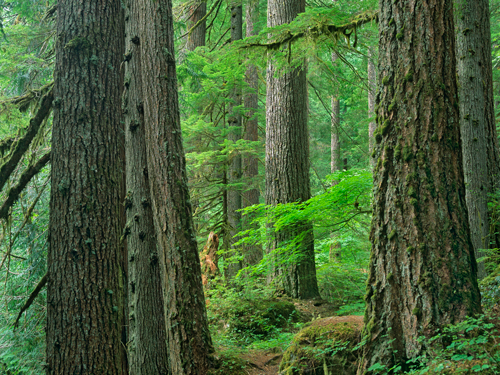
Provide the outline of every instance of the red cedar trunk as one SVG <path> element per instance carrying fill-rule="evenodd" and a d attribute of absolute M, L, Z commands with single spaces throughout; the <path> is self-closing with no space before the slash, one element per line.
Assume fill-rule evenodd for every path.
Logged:
<path fill-rule="evenodd" d="M 58 4 L 57 39 L 54 96 L 54 116 L 51 160 L 52 164 L 52 184 L 50 205 L 47 300 L 47 374 L 55 375 L 80 374 L 128 374 L 124 347 L 126 339 L 122 336 L 126 323 L 124 315 L 124 251 L 120 239 L 122 229 L 121 202 L 123 190 L 123 128 L 121 124 L 121 97 L 122 78 L 120 74 L 120 64 L 123 58 L 123 36 L 124 28 L 121 2 L 117 0 L 98 0 L 85 2 L 72 0 L 61 0 Z"/>
<path fill-rule="evenodd" d="M 130 1 L 127 5 L 126 38 L 125 88 L 123 96 L 123 108 L 125 116 L 126 178 L 126 187 L 127 195 L 125 201 L 127 220 L 128 273 L 129 339 L 127 344 L 130 373 L 135 375 L 168 374 L 168 356 L 163 294 L 153 214 L 150 203 L 149 181 L 147 165 L 142 91 L 140 37 L 136 31 L 140 16 L 136 1 Z"/>
<path fill-rule="evenodd" d="M 371 234 L 372 250 L 367 288 L 364 332 L 367 342 L 359 372 L 364 373 L 372 365 L 378 362 L 387 365 L 402 364 L 403 370 L 407 368 L 406 361 L 423 353 L 417 337 L 434 335 L 438 329 L 481 311 L 479 292 L 476 279 L 476 263 L 469 234 L 461 154 L 457 94 L 454 32 L 452 0 L 411 0 L 403 2 L 381 0 L 379 24 L 379 81 L 377 119 L 379 126 L 375 133 L 378 160 L 374 173 L 374 204 Z"/>
<path fill-rule="evenodd" d="M 487 249 L 492 241 L 491 248 L 497 248 L 497 228 L 490 228 L 488 205 L 489 197 L 498 186 L 499 168 L 499 151 L 494 112 L 492 77 L 491 48 L 489 2 L 485 0 L 455 0 L 457 20 L 457 65 L 459 84 L 460 110 L 461 115 L 460 120 L 466 196 L 472 240 L 477 257 L 483 257 L 485 252 L 479 249 Z M 486 275 L 485 265 L 481 262 L 478 266 L 478 278 L 482 280 Z"/>
<path fill-rule="evenodd" d="M 192 51 L 199 47 L 205 46 L 206 40 L 206 20 L 203 20 L 188 36 L 187 49 Z M 207 9 L 207 5 L 206 1 L 199 1 L 201 2 L 196 2 L 191 6 L 189 19 L 187 23 L 188 30 L 195 26 L 199 21 L 205 17 Z"/>
<path fill-rule="evenodd" d="M 305 65 L 285 73 L 277 71 L 271 51 L 268 55 L 266 115 L 266 204 L 271 205 L 301 201 L 305 201 L 310 198 L 309 163 L 309 137 L 307 125 L 307 93 Z M 279 258 L 290 256 L 292 250 L 296 253 L 295 262 L 277 265 L 274 273 L 286 294 L 295 298 L 313 298 L 319 296 L 316 276 L 314 246 L 314 238 L 311 223 L 296 223 L 298 224 L 275 233 L 274 241 L 268 246 L 271 252 L 278 246 L 285 245 L 300 234 L 305 236 L 286 254 L 274 254 Z M 291 22 L 299 13 L 305 11 L 305 0 L 288 0 L 282 1 L 270 0 L 268 4 L 268 26 L 273 27 Z M 282 263 L 278 258 L 277 263 Z"/>
<path fill-rule="evenodd" d="M 246 73 L 245 80 L 250 90 L 244 96 L 244 106 L 247 111 L 246 116 L 247 120 L 245 125 L 244 134 L 244 139 L 248 141 L 258 141 L 258 121 L 256 115 L 258 104 L 258 76 L 257 67 L 253 65 L 248 65 Z M 242 162 L 242 171 L 244 180 L 248 181 L 251 188 L 242 194 L 242 207 L 245 208 L 259 203 L 259 191 L 256 179 L 258 176 L 258 158 L 253 155 L 244 155 Z M 259 5 L 259 0 L 253 0 L 247 4 L 245 17 L 247 37 L 258 34 L 254 24 L 258 21 Z M 262 259 L 263 255 L 262 248 L 257 245 L 245 245 L 243 249 L 243 267 L 254 265 L 259 263 Z M 243 228 L 250 230 L 252 218 L 250 214 L 243 216 Z"/>
<path fill-rule="evenodd" d="M 224 239 L 225 247 L 228 251 L 227 255 L 232 256 L 237 254 L 233 244 L 237 241 L 236 235 L 241 229 L 241 214 L 242 202 L 241 189 L 229 186 L 227 192 L 227 207 L 228 229 Z M 228 139 L 234 143 L 241 139 L 241 116 L 237 107 L 241 106 L 241 87 L 235 85 L 231 97 L 231 101 L 228 107 L 228 122 L 229 130 Z M 243 39 L 242 30 L 242 5 L 231 7 L 231 42 Z M 228 171 L 228 184 L 235 184 L 241 182 L 242 168 L 242 159 L 241 155 L 238 151 L 236 154 L 230 156 Z M 242 266 L 241 262 L 230 263 L 226 269 L 226 277 L 229 279 L 233 278 Z"/>
<path fill-rule="evenodd" d="M 201 276 L 200 263 L 193 224 L 187 181 L 185 159 L 181 135 L 173 35 L 172 4 L 170 0 L 140 0 L 139 5 L 141 18 L 138 23 L 142 61 L 142 84 L 144 103 L 144 115 L 151 200 L 156 231 L 166 304 L 166 319 L 170 368 L 170 373 L 178 375 L 193 375 L 206 374 L 210 364 L 210 359 L 213 349 L 207 319 Z"/>

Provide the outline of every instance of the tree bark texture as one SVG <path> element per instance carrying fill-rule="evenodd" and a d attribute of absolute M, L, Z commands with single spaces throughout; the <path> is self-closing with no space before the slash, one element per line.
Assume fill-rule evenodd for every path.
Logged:
<path fill-rule="evenodd" d="M 307 99 L 306 70 L 305 66 L 287 71 L 277 71 L 272 53 L 268 53 L 266 115 L 266 204 L 271 205 L 305 201 L 310 198 L 309 163 L 309 138 L 307 124 Z M 319 295 L 316 276 L 313 232 L 311 223 L 303 222 L 274 233 L 274 241 L 268 246 L 271 253 L 279 246 L 284 246 L 301 233 L 302 239 L 286 254 L 276 254 L 276 276 L 287 295 L 296 298 L 313 298 Z M 291 22 L 299 13 L 305 10 L 305 0 L 287 0 L 283 1 L 271 0 L 268 4 L 268 26 L 273 27 Z M 296 255 L 294 263 L 282 263 L 283 257 L 292 255 L 292 250 Z"/>
<path fill-rule="evenodd" d="M 229 251 L 228 257 L 238 254 L 233 244 L 237 241 L 236 235 L 241 229 L 241 216 L 242 200 L 241 189 L 233 185 L 241 182 L 242 170 L 242 156 L 237 150 L 234 155 L 230 155 L 228 170 L 228 189 L 227 193 L 228 205 L 228 211 L 227 215 L 228 219 L 228 229 L 224 238 L 225 246 Z M 231 142 L 235 143 L 241 139 L 241 115 L 238 110 L 241 105 L 241 87 L 236 84 L 232 90 L 231 99 L 228 109 L 228 121 L 229 131 L 228 138 Z M 242 39 L 242 5 L 231 6 L 231 42 Z M 241 262 L 234 262 L 229 264 L 226 269 L 226 275 L 229 279 L 233 278 L 242 267 Z"/>
<path fill-rule="evenodd" d="M 377 86 L 376 81 L 376 65 L 374 60 L 375 56 L 371 47 L 368 51 L 368 68 L 367 66 L 368 74 L 368 117 L 371 119 L 375 117 L 375 111 L 376 89 Z M 375 159 L 373 154 L 374 144 L 374 134 L 376 127 L 376 123 L 374 119 L 369 122 L 369 144 L 370 164 L 372 168 L 375 166 L 376 159 Z"/>
<path fill-rule="evenodd" d="M 205 46 L 206 40 L 206 20 L 204 20 L 188 35 L 187 48 L 190 51 L 194 51 L 198 47 Z M 199 21 L 205 17 L 207 10 L 207 5 L 206 1 L 200 1 L 193 4 L 190 10 L 190 15 L 187 24 L 189 30 L 196 25 Z"/>
<path fill-rule="evenodd" d="M 121 94 L 122 80 L 120 69 L 124 51 L 124 26 L 121 2 L 117 0 L 100 0 L 85 2 L 73 0 L 60 0 L 58 6 L 56 58 L 54 96 L 54 114 L 51 158 L 52 168 L 52 184 L 50 205 L 47 300 L 47 374 L 127 374 L 127 368 L 123 332 L 126 323 L 124 318 L 125 304 L 123 291 L 125 279 L 124 252 L 120 239 L 122 229 L 121 202 L 123 190 L 123 128 L 121 124 Z"/>
<path fill-rule="evenodd" d="M 476 277 L 477 268 L 468 226 L 461 153 L 457 93 L 454 31 L 452 0 L 434 0 L 395 2 L 391 0 L 381 0 L 380 5 L 379 28 L 379 75 L 376 141 L 377 164 L 374 171 L 374 203 L 371 233 L 372 249 L 367 287 L 364 335 L 367 340 L 359 373 L 366 373 L 368 368 L 377 362 L 387 365 L 401 364 L 406 369 L 406 361 L 421 354 L 423 348 L 417 339 L 422 335 L 429 337 L 445 325 L 456 322 L 481 311 L 480 298 Z"/>
<path fill-rule="evenodd" d="M 137 25 L 140 19 L 140 10 L 136 1 L 128 1 L 126 5 L 125 76 L 125 86 L 122 100 L 125 117 L 126 183 L 126 197 L 124 202 L 127 218 L 125 231 L 128 250 L 128 310 L 129 337 L 127 346 L 130 373 L 136 375 L 161 374 L 169 374 L 164 302 L 159 259 L 150 195 L 146 151 L 144 116 L 144 101 L 142 93 L 140 37 L 137 32 Z"/>
<path fill-rule="evenodd" d="M 204 295 L 202 285 L 200 264 L 192 217 L 192 212 L 187 183 L 186 166 L 181 134 L 173 35 L 172 4 L 170 0 L 159 0 L 155 2 L 140 0 L 139 6 L 141 18 L 138 23 L 142 64 L 142 84 L 144 103 L 144 117 L 151 201 L 156 231 L 166 304 L 166 318 L 170 373 L 178 375 L 197 375 L 207 373 L 213 348 L 208 327 Z"/>
<path fill-rule="evenodd" d="M 333 96 L 331 100 L 332 111 L 331 122 L 331 173 L 341 170 L 340 149 L 339 133 L 340 119 L 340 103 L 337 97 Z M 333 186 L 338 184 L 338 181 L 333 181 L 332 184 Z"/>
<path fill-rule="evenodd" d="M 246 110 L 246 122 L 244 132 L 244 139 L 248 141 L 258 141 L 258 121 L 256 115 L 258 104 L 258 74 L 257 67 L 253 65 L 249 65 L 246 70 L 245 81 L 247 83 L 249 90 L 244 96 L 244 106 Z M 254 155 L 244 155 L 242 161 L 242 172 L 244 180 L 249 181 L 251 188 L 243 192 L 242 197 L 242 207 L 245 208 L 259 203 L 259 190 L 256 184 L 256 179 L 258 175 L 258 158 Z M 248 3 L 246 7 L 245 19 L 246 25 L 246 37 L 257 35 L 257 31 L 254 24 L 258 21 L 259 7 L 259 0 L 253 0 Z M 261 246 L 255 245 L 244 245 L 243 252 L 243 267 L 245 267 L 257 264 L 262 260 L 263 255 Z M 242 224 L 245 229 L 249 229 L 252 225 L 251 223 L 253 219 L 251 215 L 245 215 L 242 219 Z"/>
<path fill-rule="evenodd" d="M 477 259 L 485 255 L 481 249 L 488 249 L 491 239 L 495 243 L 496 236 L 490 236 L 490 224 L 488 209 L 489 195 L 498 187 L 499 167 L 499 155 L 494 110 L 492 75 L 490 22 L 489 2 L 485 0 L 455 0 L 455 4 L 457 27 L 457 65 L 459 85 L 460 123 L 466 196 L 472 241 Z M 478 278 L 482 280 L 486 275 L 485 264 L 481 262 L 478 266 Z"/>

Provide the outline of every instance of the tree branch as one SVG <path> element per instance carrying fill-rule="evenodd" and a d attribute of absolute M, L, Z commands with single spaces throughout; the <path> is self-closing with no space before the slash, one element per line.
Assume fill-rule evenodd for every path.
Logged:
<path fill-rule="evenodd" d="M 0 219 L 4 219 L 7 217 L 9 209 L 14 203 L 18 198 L 20 194 L 24 189 L 28 183 L 43 167 L 47 165 L 50 159 L 50 152 L 48 152 L 35 164 L 26 170 L 21 176 L 17 185 L 10 189 L 7 198 L 4 202 L 0 209 Z"/>
<path fill-rule="evenodd" d="M 18 326 L 19 321 L 23 313 L 29 308 L 44 286 L 46 285 L 48 277 L 48 274 L 46 273 L 39 282 L 36 287 L 30 295 L 28 299 L 21 309 L 16 320 L 14 324 L 14 328 L 17 328 Z"/>
<path fill-rule="evenodd" d="M 35 116 L 31 120 L 24 137 L 16 141 L 13 145 L 13 151 L 10 157 L 0 168 L 0 191 L 1 191 L 22 157 L 29 147 L 31 142 L 38 132 L 42 123 L 49 114 L 52 107 L 53 95 L 53 91 L 52 89 L 42 98 L 40 107 Z"/>

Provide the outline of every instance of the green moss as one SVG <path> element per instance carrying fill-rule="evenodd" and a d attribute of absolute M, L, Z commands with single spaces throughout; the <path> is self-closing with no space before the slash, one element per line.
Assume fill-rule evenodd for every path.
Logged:
<path fill-rule="evenodd" d="M 319 321 L 315 321 L 312 325 L 301 330 L 293 339 L 289 347 L 283 355 L 279 370 L 280 374 L 286 375 L 309 374 L 311 369 L 322 369 L 326 367 L 329 374 L 338 374 L 342 373 L 355 374 L 357 366 L 356 359 L 359 351 L 353 348 L 360 342 L 361 318 L 358 318 L 354 321 L 340 321 L 330 318 L 326 318 Z"/>
<path fill-rule="evenodd" d="M 412 82 L 413 80 L 413 73 L 411 70 L 405 75 L 404 80 L 406 82 Z"/>
<path fill-rule="evenodd" d="M 395 21 L 394 22 L 394 18 L 391 18 L 388 24 L 388 26 L 389 26 L 393 25 Z"/>
<path fill-rule="evenodd" d="M 382 84 L 387 86 L 388 84 L 389 86 L 390 80 L 388 76 L 384 76 L 386 77 L 383 77 L 382 82 Z"/>
<path fill-rule="evenodd" d="M 390 272 L 387 276 L 387 279 L 389 282 L 393 280 L 394 279 L 394 275 L 391 273 Z"/>
<path fill-rule="evenodd" d="M 408 195 L 411 197 L 416 197 L 416 195 L 417 195 L 415 190 L 413 186 L 410 186 L 408 190 Z"/>
<path fill-rule="evenodd" d="M 397 233 L 395 229 L 394 229 L 389 233 L 388 238 L 390 240 L 391 240 L 395 237 Z"/>
<path fill-rule="evenodd" d="M 409 161 L 412 159 L 413 155 L 411 148 L 409 145 L 405 145 L 403 149 L 403 157 L 404 161 L 408 162 Z"/>
<path fill-rule="evenodd" d="M 406 250 L 408 253 L 412 253 L 414 251 L 414 247 L 410 246 L 408 246 Z"/>
<path fill-rule="evenodd" d="M 438 137 L 436 133 L 434 133 L 431 137 L 431 141 L 436 142 L 438 139 Z"/>
<path fill-rule="evenodd" d="M 418 205 L 418 200 L 414 198 L 411 198 L 410 200 L 410 204 L 415 207 L 419 206 Z"/>
<path fill-rule="evenodd" d="M 420 309 L 416 307 L 416 309 L 415 307 L 412 311 L 412 314 L 418 317 L 419 315 L 420 317 L 421 313 Z"/>
<path fill-rule="evenodd" d="M 82 51 L 86 50 L 90 48 L 90 43 L 86 38 L 80 37 L 76 37 L 68 42 L 64 47 L 64 49 L 69 49 L 77 51 Z"/>

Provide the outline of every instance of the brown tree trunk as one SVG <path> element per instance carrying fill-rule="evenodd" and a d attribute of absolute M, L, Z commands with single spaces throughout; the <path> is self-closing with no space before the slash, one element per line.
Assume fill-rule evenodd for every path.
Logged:
<path fill-rule="evenodd" d="M 360 369 L 361 374 L 376 362 L 390 366 L 401 363 L 403 371 L 407 369 L 407 360 L 419 356 L 423 349 L 418 336 L 431 336 L 444 326 L 480 312 L 481 308 L 476 276 L 477 268 L 469 232 L 463 175 L 457 96 L 454 30 L 452 0 L 432 0 L 397 2 L 390 0 L 380 0 L 379 81 L 382 85 L 377 95 L 377 128 L 375 135 L 378 159 L 374 172 L 374 202 L 371 234 L 372 250 L 367 288 L 364 334 L 367 340 Z"/>
<path fill-rule="evenodd" d="M 375 117 L 375 110 L 376 88 L 376 67 L 374 59 L 375 57 L 372 49 L 370 48 L 368 51 L 368 113 L 368 117 L 371 119 Z M 369 122 L 369 146 L 370 164 L 372 168 L 375 166 L 376 159 L 372 155 L 374 147 L 374 134 L 376 127 L 376 123 L 374 119 Z"/>
<path fill-rule="evenodd" d="M 246 72 L 245 79 L 250 91 L 244 95 L 244 106 L 247 111 L 246 116 L 247 120 L 244 132 L 244 139 L 248 141 L 258 141 L 258 121 L 256 115 L 258 104 L 258 76 L 257 67 L 253 65 L 249 65 Z M 242 207 L 245 208 L 259 203 L 259 191 L 256 180 L 258 173 L 258 158 L 253 155 L 244 155 L 242 162 L 242 171 L 244 179 L 250 182 L 251 189 L 242 193 Z M 258 21 L 259 4 L 259 0 L 253 0 L 247 4 L 245 17 L 247 37 L 258 34 L 254 24 Z M 245 245 L 243 249 L 243 267 L 245 267 L 257 264 L 262 260 L 263 255 L 261 246 L 256 245 Z M 244 229 L 251 229 L 252 215 L 247 215 L 242 218 L 242 224 Z"/>
<path fill-rule="evenodd" d="M 237 241 L 236 235 L 241 229 L 241 214 L 242 202 L 241 189 L 233 185 L 241 182 L 242 168 L 242 158 L 240 153 L 237 151 L 235 155 L 231 155 L 228 168 L 228 181 L 229 185 L 227 193 L 228 205 L 228 211 L 227 215 L 228 219 L 228 229 L 224 241 L 229 252 L 228 256 L 230 257 L 238 254 L 233 244 Z M 234 143 L 241 139 L 241 116 L 238 112 L 241 105 L 241 88 L 236 83 L 231 96 L 231 101 L 228 107 L 228 122 L 229 130 L 228 139 Z M 231 42 L 243 39 L 242 30 L 242 5 L 231 6 Z M 226 267 L 226 277 L 229 279 L 233 278 L 242 266 L 241 262 L 233 262 Z"/>
<path fill-rule="evenodd" d="M 140 37 L 136 31 L 140 16 L 136 1 L 129 1 L 127 5 L 125 75 L 126 79 L 123 97 L 123 108 L 125 115 L 126 183 L 127 196 L 124 203 L 127 215 L 126 227 L 128 254 L 128 273 L 129 339 L 127 344 L 130 373 L 135 375 L 158 374 L 168 374 L 168 356 L 163 293 L 153 216 L 150 201 L 148 170 L 147 166 L 141 72 L 141 62 Z"/>
<path fill-rule="evenodd" d="M 340 149 L 339 135 L 340 117 L 340 101 L 334 96 L 332 96 L 331 104 L 332 108 L 331 129 L 331 174 L 341 170 Z M 329 251 L 329 257 L 330 261 L 341 260 L 341 244 L 338 240 L 334 232 L 332 232 L 331 235 L 332 242 Z M 338 185 L 339 181 L 333 179 L 332 186 Z M 336 58 L 335 54 L 332 58 L 334 62 Z"/>
<path fill-rule="evenodd" d="M 477 259 L 485 255 L 481 249 L 487 249 L 492 239 L 496 248 L 496 235 L 490 236 L 495 230 L 490 231 L 490 223 L 488 209 L 489 195 L 493 193 L 498 184 L 499 170 L 499 154 L 494 112 L 492 77 L 490 22 L 489 2 L 485 0 L 455 0 L 457 19 L 457 63 L 459 86 L 460 122 L 466 197 L 472 241 Z M 482 279 L 487 275 L 483 261 L 478 266 L 478 278 Z"/>
<path fill-rule="evenodd" d="M 204 20 L 188 35 L 187 48 L 190 51 L 192 51 L 199 47 L 205 46 L 206 40 L 206 20 Z M 192 28 L 201 20 L 205 17 L 207 9 L 207 5 L 206 1 L 200 1 L 194 3 L 191 7 L 190 11 L 190 15 L 187 23 L 188 31 Z"/>
<path fill-rule="evenodd" d="M 187 182 L 185 159 L 181 135 L 173 34 L 172 4 L 170 0 L 159 0 L 155 2 L 141 0 L 138 5 L 142 11 L 138 26 L 142 64 L 142 84 L 144 103 L 144 118 L 147 149 L 147 160 L 152 206 L 157 238 L 159 255 L 164 285 L 164 297 L 166 301 L 166 318 L 170 373 L 178 375 L 192 375 L 206 374 L 213 350 L 207 319 L 201 276 L 200 263 L 193 224 L 191 207 Z"/>
<path fill-rule="evenodd" d="M 285 72 L 278 72 L 271 51 L 268 56 L 266 115 L 266 204 L 271 205 L 294 202 L 303 202 L 310 198 L 309 162 L 309 137 L 307 125 L 307 94 L 305 65 Z M 269 251 L 273 252 L 278 246 L 285 246 L 299 235 L 303 236 L 294 247 L 293 261 L 281 262 L 290 256 L 291 251 L 284 254 L 274 254 L 277 258 L 275 276 L 287 295 L 296 298 L 311 298 L 319 296 L 316 276 L 313 232 L 311 223 L 303 222 L 286 228 L 274 234 L 273 242 L 269 246 Z M 299 13 L 305 11 L 305 0 L 287 0 L 283 1 L 271 0 L 268 3 L 268 26 L 273 27 L 291 22 Z"/>
<path fill-rule="evenodd" d="M 54 96 L 54 114 L 51 162 L 52 166 L 52 185 L 50 205 L 47 300 L 47 374 L 127 374 L 127 368 L 123 330 L 127 323 L 124 314 L 124 252 L 120 239 L 122 229 L 121 208 L 123 188 L 123 128 L 121 124 L 121 95 L 122 79 L 119 68 L 123 58 L 124 25 L 121 2 L 117 0 L 76 1 L 67 0 L 58 2 L 57 38 Z"/>

